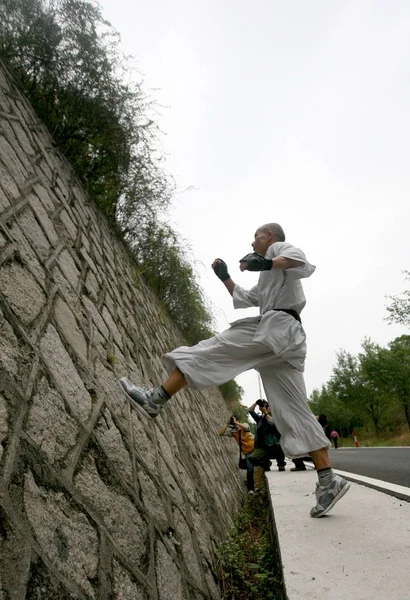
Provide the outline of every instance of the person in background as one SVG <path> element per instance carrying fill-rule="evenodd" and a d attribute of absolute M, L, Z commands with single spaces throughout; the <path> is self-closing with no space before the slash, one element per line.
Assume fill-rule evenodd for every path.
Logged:
<path fill-rule="evenodd" d="M 273 420 L 269 404 L 266 400 L 259 399 L 253 405 L 248 408 L 249 413 L 257 424 L 255 439 L 255 449 L 251 455 L 250 458 L 254 465 L 264 466 L 264 470 L 269 470 L 270 459 L 276 459 L 277 465 L 279 471 L 285 471 L 285 467 L 286 463 L 285 456 L 279 442 L 281 436 Z M 254 411 L 258 405 L 260 414 Z"/>
<path fill-rule="evenodd" d="M 338 441 L 339 435 L 337 431 L 335 430 L 333 430 L 330 435 L 332 442 L 333 440 L 334 448 L 337 449 L 338 447 Z"/>
<path fill-rule="evenodd" d="M 222 436 L 233 437 L 241 449 L 241 453 L 246 457 L 247 483 L 247 492 L 253 494 L 255 489 L 254 480 L 254 465 L 249 461 L 249 456 L 254 449 L 254 437 L 250 430 L 249 423 L 240 423 L 234 415 L 232 415 L 227 423 L 220 430 L 219 435 Z"/>
<path fill-rule="evenodd" d="M 331 441 L 330 430 L 330 428 L 328 424 L 327 416 L 324 414 L 319 414 L 316 418 L 319 423 L 321 426 L 325 435 L 329 441 Z"/>

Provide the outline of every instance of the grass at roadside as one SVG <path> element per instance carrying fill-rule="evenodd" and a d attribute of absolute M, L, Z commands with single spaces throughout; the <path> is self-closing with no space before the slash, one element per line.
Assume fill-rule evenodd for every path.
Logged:
<path fill-rule="evenodd" d="M 219 549 L 216 570 L 220 584 L 222 600 L 281 600 L 285 599 L 282 569 L 279 551 L 276 540 L 274 523 L 267 491 L 265 485 L 260 493 L 246 498 L 242 509 L 228 538 Z"/>

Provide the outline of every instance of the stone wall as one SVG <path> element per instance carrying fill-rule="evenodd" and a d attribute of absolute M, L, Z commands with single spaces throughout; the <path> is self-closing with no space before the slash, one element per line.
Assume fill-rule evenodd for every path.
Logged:
<path fill-rule="evenodd" d="M 0 600 L 40 599 L 197 600 L 220 597 L 212 572 L 216 548 L 226 536 L 244 489 L 237 468 L 237 448 L 234 442 L 216 435 L 227 414 L 219 391 L 198 392 L 187 390 L 171 401 L 156 421 L 149 420 L 138 408 L 133 408 L 116 381 L 127 373 L 135 382 L 159 383 L 165 374 L 159 355 L 184 342 L 176 329 L 169 323 L 160 304 L 140 278 L 131 258 L 86 196 L 48 134 L 5 70 L 0 64 L 0 544 Z"/>

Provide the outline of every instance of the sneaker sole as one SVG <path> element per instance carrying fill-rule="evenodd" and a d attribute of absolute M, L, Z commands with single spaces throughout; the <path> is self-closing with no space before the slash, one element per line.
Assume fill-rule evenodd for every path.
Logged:
<path fill-rule="evenodd" d="M 335 497 L 329 506 L 320 513 L 315 515 L 311 515 L 312 518 L 319 518 L 323 516 L 332 509 L 335 504 L 345 495 L 350 488 L 350 484 L 348 481 L 346 484 L 339 492 Z"/>

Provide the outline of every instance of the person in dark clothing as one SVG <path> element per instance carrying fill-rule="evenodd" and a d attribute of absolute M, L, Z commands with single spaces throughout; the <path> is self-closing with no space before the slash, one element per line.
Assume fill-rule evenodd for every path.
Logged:
<path fill-rule="evenodd" d="M 258 400 L 247 410 L 257 424 L 255 439 L 255 448 L 251 455 L 249 455 L 249 460 L 256 466 L 260 466 L 269 471 L 270 459 L 276 459 L 277 465 L 279 471 L 285 471 L 285 467 L 286 463 L 284 454 L 279 442 L 281 436 L 272 418 L 268 402 L 264 400 Z M 260 410 L 260 415 L 254 411 L 257 405 Z"/>
<path fill-rule="evenodd" d="M 322 427 L 324 433 L 330 442 L 331 440 L 331 432 L 330 428 L 328 424 L 327 416 L 324 414 L 320 414 L 316 417 L 319 423 Z"/>

